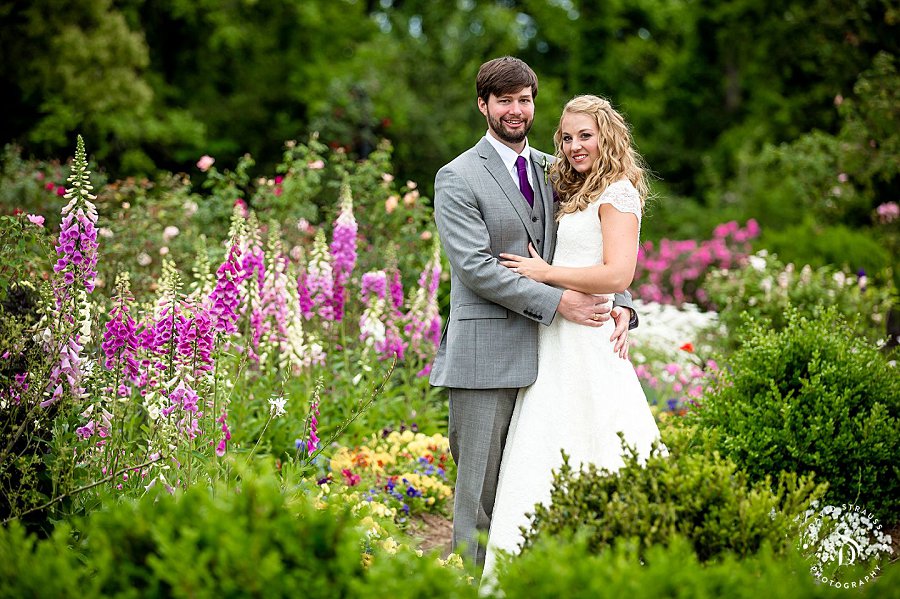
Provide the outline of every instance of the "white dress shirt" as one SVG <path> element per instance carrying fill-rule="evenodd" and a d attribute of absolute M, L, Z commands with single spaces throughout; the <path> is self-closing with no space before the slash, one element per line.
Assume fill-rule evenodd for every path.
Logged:
<path fill-rule="evenodd" d="M 525 146 L 521 154 L 517 154 L 514 150 L 497 139 L 489 132 L 484 135 L 497 152 L 503 162 L 507 167 L 507 170 L 515 184 L 516 188 L 519 188 L 519 181 L 518 172 L 516 166 L 516 159 L 521 155 L 526 159 L 526 171 L 532 190 L 536 189 L 533 178 L 533 169 L 530 162 L 530 147 L 526 137 Z"/>

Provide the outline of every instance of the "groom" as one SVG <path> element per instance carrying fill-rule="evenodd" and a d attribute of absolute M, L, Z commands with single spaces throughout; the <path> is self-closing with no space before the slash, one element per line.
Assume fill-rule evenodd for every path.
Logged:
<path fill-rule="evenodd" d="M 476 82 L 478 108 L 487 120 L 488 132 L 477 144 L 438 171 L 435 182 L 435 217 L 442 244 L 451 265 L 451 311 L 430 376 L 431 385 L 449 387 L 449 433 L 451 452 L 458 468 L 454 510 L 453 547 L 480 566 L 484 563 L 485 547 L 478 542 L 478 534 L 489 530 L 501 459 L 518 390 L 533 383 L 537 377 L 538 325 L 549 325 L 556 315 L 585 326 L 600 326 L 610 318 L 611 306 L 604 298 L 556 288 L 520 276 L 498 263 L 500 252 L 527 256 L 529 242 L 549 262 L 553 255 L 556 237 L 552 188 L 545 174 L 554 158 L 528 146 L 527 134 L 532 125 L 538 85 L 536 75 L 522 60 L 504 56 L 481 65 Z M 638 325 L 632 310 L 616 308 L 616 350 L 623 354 L 628 328 Z M 631 308 L 630 296 L 616 294 L 615 305 Z"/>

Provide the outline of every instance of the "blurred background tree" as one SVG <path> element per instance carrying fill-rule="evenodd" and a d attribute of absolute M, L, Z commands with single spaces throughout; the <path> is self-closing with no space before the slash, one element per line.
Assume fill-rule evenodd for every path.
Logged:
<path fill-rule="evenodd" d="M 897 198 L 896 111 L 899 8 L 891 0 L 732 0 L 724 3 L 711 0 L 457 0 L 445 3 L 416 0 L 100 0 L 21 0 L 0 4 L 0 83 L 7 92 L 7 111 L 0 127 L 0 143 L 14 142 L 35 158 L 64 155 L 76 131 L 88 136 L 96 156 L 114 177 L 165 170 L 191 172 L 199 155 L 209 154 L 230 169 L 245 152 L 255 157 L 257 175 L 270 175 L 286 139 L 304 139 L 315 129 L 324 143 L 364 157 L 385 137 L 393 143 L 397 176 L 418 181 L 429 196 L 434 173 L 444 163 L 476 141 L 486 127 L 475 107 L 474 76 L 483 60 L 506 54 L 521 56 L 539 73 L 538 119 L 530 139 L 535 146 L 551 150 L 551 136 L 565 99 L 582 92 L 607 96 L 630 118 L 639 148 L 659 178 L 644 236 L 703 236 L 724 219 L 758 217 L 769 229 L 874 226 L 874 209 Z M 840 174 L 846 175 L 839 198 L 831 193 Z"/>

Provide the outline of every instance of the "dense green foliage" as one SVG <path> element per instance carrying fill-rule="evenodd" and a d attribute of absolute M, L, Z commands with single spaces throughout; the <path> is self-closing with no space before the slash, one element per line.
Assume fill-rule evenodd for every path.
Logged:
<path fill-rule="evenodd" d="M 792 552 L 787 556 L 765 549 L 752 557 L 740 559 L 730 553 L 713 562 L 701 563 L 693 552 L 690 542 L 675 538 L 669 546 L 658 545 L 645 552 L 638 552 L 626 542 L 617 543 L 615 547 L 598 554 L 593 553 L 586 537 L 552 537 L 548 535 L 541 538 L 535 546 L 509 565 L 499 577 L 507 598 L 552 599 L 560 597 L 575 598 L 672 597 L 757 599 L 761 597 L 776 599 L 832 598 L 843 593 L 856 597 L 899 598 L 900 567 L 895 564 L 883 567 L 877 578 L 852 591 L 838 590 L 816 581 L 801 558 Z"/>
<path fill-rule="evenodd" d="M 214 490 L 199 486 L 171 497 L 159 486 L 140 500 L 112 501 L 108 507 L 76 522 L 59 526 L 50 538 L 40 541 L 28 536 L 17 522 L 0 530 L 0 597 L 65 596 L 76 590 L 85 596 L 131 597 L 210 597 L 215 596 L 292 597 L 301 592 L 306 597 L 417 597 L 427 590 L 443 597 L 473 597 L 474 591 L 452 570 L 439 566 L 433 557 L 418 557 L 407 548 L 392 555 L 369 546 L 357 519 L 346 508 L 315 509 L 308 488 L 282 488 L 282 482 L 271 475 L 247 474 L 234 490 L 219 484 Z M 365 552 L 372 553 L 368 567 L 363 566 Z"/>
<path fill-rule="evenodd" d="M 864 505 L 887 525 L 896 523 L 900 504 L 900 446 L 897 442 L 897 431 L 900 426 L 900 378 L 886 357 L 854 333 L 852 327 L 831 308 L 810 318 L 791 310 L 785 329 L 773 332 L 766 321 L 753 322 L 737 333 L 742 345 L 727 361 L 728 368 L 721 371 L 718 384 L 708 389 L 698 409 L 689 416 L 702 427 L 715 430 L 714 441 L 716 447 L 740 465 L 753 480 L 760 480 L 783 471 L 812 474 L 830 486 L 825 499 L 837 504 L 848 503 Z"/>
<path fill-rule="evenodd" d="M 643 464 L 634 451 L 626 458 L 624 467 L 613 474 L 590 464 L 583 470 L 573 469 L 567 459 L 554 477 L 550 506 L 536 505 L 530 531 L 525 536 L 526 548 L 544 537 L 585 532 L 591 552 L 599 552 L 610 547 L 618 540 L 633 539 L 641 551 L 658 544 L 667 545 L 677 537 L 686 538 L 701 561 L 729 552 L 742 556 L 753 555 L 765 542 L 782 552 L 792 541 L 786 533 L 795 517 L 825 490 L 809 480 L 791 474 L 780 477 L 773 492 L 770 479 L 752 484 L 734 462 L 717 454 L 689 451 L 691 431 L 679 431 L 670 438 L 670 455 L 653 455 Z"/>

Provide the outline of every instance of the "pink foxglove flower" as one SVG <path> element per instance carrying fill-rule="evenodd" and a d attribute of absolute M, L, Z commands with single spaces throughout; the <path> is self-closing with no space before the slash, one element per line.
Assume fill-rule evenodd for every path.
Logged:
<path fill-rule="evenodd" d="M 221 425 L 221 431 L 224 435 L 217 445 L 215 452 L 218 457 L 222 457 L 225 455 L 227 448 L 227 443 L 231 438 L 230 430 L 227 424 L 227 412 L 223 411 L 220 417 L 215 421 Z"/>
<path fill-rule="evenodd" d="M 358 227 L 353 212 L 353 204 L 349 184 L 343 183 L 341 190 L 341 206 L 340 213 L 334 224 L 330 249 L 333 260 L 332 264 L 334 280 L 333 294 L 334 320 L 342 321 L 346 292 L 345 287 L 355 266 L 357 257 L 356 238 Z"/>
<path fill-rule="evenodd" d="M 422 358 L 430 358 L 440 342 L 441 326 L 440 312 L 437 300 L 437 292 L 442 270 L 440 258 L 440 246 L 435 238 L 433 245 L 432 256 L 421 273 L 418 283 L 418 287 L 412 296 L 405 329 L 409 339 L 409 344 Z"/>
<path fill-rule="evenodd" d="M 31 214 L 27 214 L 26 216 L 29 221 L 33 224 L 39 227 L 43 227 L 45 220 L 43 216 Z"/>
<path fill-rule="evenodd" d="M 403 287 L 401 277 L 399 270 L 394 270 L 392 275 L 390 287 L 390 296 L 392 300 L 393 308 L 398 315 L 402 314 L 404 299 Z"/>
<path fill-rule="evenodd" d="M 333 291 L 333 273 L 331 259 L 323 230 L 319 229 L 316 234 L 310 258 L 304 279 L 306 286 L 306 290 L 316 314 L 322 319 L 328 321 L 334 320 L 334 315 L 332 303 Z"/>
<path fill-rule="evenodd" d="M 104 366 L 109 370 L 120 370 L 125 380 L 136 381 L 140 375 L 140 370 L 136 357 L 139 342 L 136 332 L 137 326 L 134 320 L 129 314 L 130 304 L 133 300 L 128 288 L 127 277 L 122 277 L 119 282 L 117 294 L 114 300 L 114 305 L 110 312 L 110 318 L 106 325 L 101 346 L 105 356 Z"/>
<path fill-rule="evenodd" d="M 315 452 L 318 447 L 320 440 L 317 433 L 318 429 L 318 422 L 317 417 L 319 414 L 319 403 L 318 398 L 310 405 L 310 424 L 309 437 L 307 443 L 307 453 L 310 455 Z"/>
<path fill-rule="evenodd" d="M 214 366 L 214 359 L 212 355 L 215 342 L 215 331 L 209 311 L 203 306 L 184 306 L 175 323 L 176 341 L 175 345 L 177 358 L 183 369 L 192 377 L 199 377 L 202 373 L 212 371 Z"/>
<path fill-rule="evenodd" d="M 211 306 L 210 311 L 212 316 L 215 329 L 221 333 L 230 334 L 237 331 L 238 310 L 240 305 L 240 294 L 239 283 L 242 276 L 242 268 L 240 260 L 241 252 L 236 242 L 230 248 L 227 258 L 218 269 L 216 273 L 216 285 L 209 298 Z"/>
<path fill-rule="evenodd" d="M 76 282 L 84 288 L 87 293 L 91 293 L 95 286 L 97 258 L 97 231 L 96 224 L 98 217 L 96 207 L 91 201 L 97 198 L 92 192 L 83 140 L 79 135 L 72 173 L 68 179 L 73 187 L 67 189 L 64 198 L 71 200 L 62 210 L 62 219 L 56 251 L 59 257 L 53 271 L 62 274 L 63 283 L 56 286 L 57 305 L 61 307 L 67 301 L 73 297 L 72 287 Z"/>
<path fill-rule="evenodd" d="M 366 273 L 362 276 L 361 291 L 362 300 L 366 303 L 366 307 L 360 318 L 360 339 L 369 344 L 378 352 L 380 359 L 390 359 L 396 357 L 402 360 L 407 345 L 400 334 L 396 311 L 388 305 L 387 294 L 387 274 L 382 270 Z"/>

